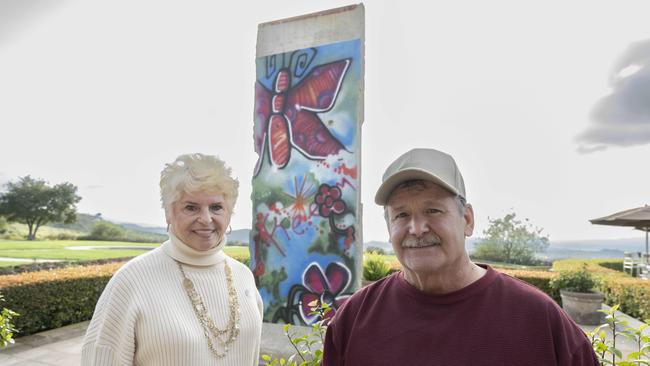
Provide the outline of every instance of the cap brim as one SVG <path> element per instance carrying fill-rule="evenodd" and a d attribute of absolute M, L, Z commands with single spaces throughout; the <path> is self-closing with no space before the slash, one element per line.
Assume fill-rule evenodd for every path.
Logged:
<path fill-rule="evenodd" d="M 436 176 L 426 171 L 420 169 L 412 168 L 403 170 L 395 174 L 381 184 L 375 196 L 375 203 L 382 206 L 386 205 L 390 196 L 394 189 L 402 183 L 411 180 L 423 180 L 430 181 L 445 188 L 451 192 L 457 195 L 459 194 L 458 190 L 445 182 Z"/>

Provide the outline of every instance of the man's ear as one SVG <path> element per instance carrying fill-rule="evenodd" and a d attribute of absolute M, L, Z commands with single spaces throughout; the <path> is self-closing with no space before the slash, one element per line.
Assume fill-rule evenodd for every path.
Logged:
<path fill-rule="evenodd" d="M 464 216 L 466 223 L 464 233 L 466 237 L 470 237 L 473 233 L 475 221 L 474 223 L 474 213 L 473 208 L 471 204 L 467 204 L 466 203 L 464 212 Z"/>

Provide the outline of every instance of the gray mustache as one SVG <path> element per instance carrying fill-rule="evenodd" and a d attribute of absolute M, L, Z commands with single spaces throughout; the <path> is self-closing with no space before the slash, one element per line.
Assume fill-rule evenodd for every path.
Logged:
<path fill-rule="evenodd" d="M 440 238 L 435 234 L 431 234 L 421 238 L 409 237 L 402 241 L 402 247 L 421 247 L 426 246 L 439 245 L 441 242 Z"/>

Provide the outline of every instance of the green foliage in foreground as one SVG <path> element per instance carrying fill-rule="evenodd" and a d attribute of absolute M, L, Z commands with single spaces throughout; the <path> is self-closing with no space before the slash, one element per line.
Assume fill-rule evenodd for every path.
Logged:
<path fill-rule="evenodd" d="M 598 357 L 601 365 L 627 366 L 646 365 L 650 364 L 650 338 L 644 331 L 649 325 L 648 320 L 636 328 L 629 326 L 627 321 L 615 315 L 620 305 L 616 305 L 607 310 L 600 310 L 606 315 L 604 324 L 587 333 L 587 335 L 591 342 L 592 346 Z M 636 346 L 636 350 L 632 352 L 624 359 L 621 351 L 616 346 L 616 341 L 621 337 L 625 337 L 633 341 Z M 609 329 L 611 336 L 609 338 L 605 329 Z"/>
<path fill-rule="evenodd" d="M 17 330 L 14 325 L 13 318 L 19 316 L 19 314 L 7 308 L 3 307 L 0 313 L 0 348 L 6 347 L 9 343 L 10 344 L 14 343 L 13 335 L 17 332 Z M 0 294 L 0 303 L 5 301 L 2 294 Z"/>
<path fill-rule="evenodd" d="M 330 304 L 324 303 L 320 303 L 317 299 L 308 304 L 311 309 L 310 315 L 318 315 L 318 321 L 311 326 L 311 333 L 301 336 L 296 336 L 296 334 L 291 332 L 291 328 L 289 324 L 284 324 L 284 332 L 296 352 L 287 359 L 282 358 L 269 355 L 262 355 L 261 357 L 266 366 L 276 366 L 280 365 L 293 366 L 319 366 L 322 364 L 324 339 L 329 319 L 326 315 L 331 311 Z"/>

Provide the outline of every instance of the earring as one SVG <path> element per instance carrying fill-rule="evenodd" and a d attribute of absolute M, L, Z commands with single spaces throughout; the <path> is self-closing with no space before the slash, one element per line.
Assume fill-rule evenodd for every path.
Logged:
<path fill-rule="evenodd" d="M 170 224 L 167 224 L 167 226 L 166 231 L 169 232 Z"/>
<path fill-rule="evenodd" d="M 229 226 L 228 230 L 226 234 L 229 235 L 232 231 L 232 229 L 230 225 Z"/>

